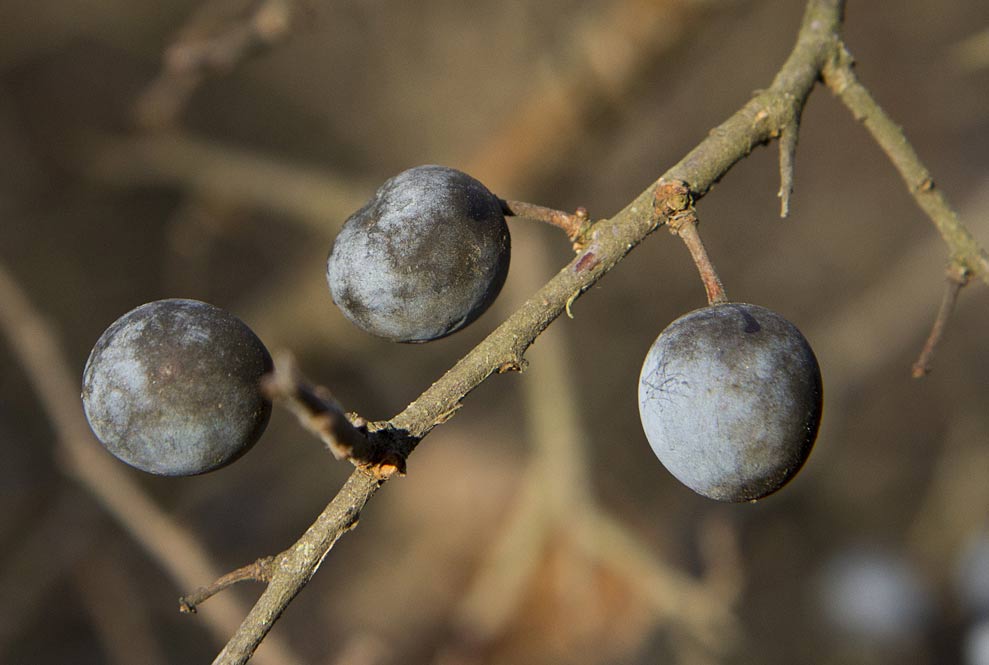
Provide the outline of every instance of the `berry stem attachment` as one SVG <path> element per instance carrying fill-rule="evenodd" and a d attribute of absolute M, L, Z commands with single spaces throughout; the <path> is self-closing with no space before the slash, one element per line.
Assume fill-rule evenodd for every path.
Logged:
<path fill-rule="evenodd" d="M 697 268 L 705 288 L 709 305 L 723 304 L 729 301 L 721 281 L 713 265 L 710 260 L 697 229 L 699 221 L 694 210 L 690 207 L 670 218 L 667 223 L 670 232 L 680 237 L 686 245 Z"/>
<path fill-rule="evenodd" d="M 922 378 L 930 372 L 932 356 L 946 329 L 948 321 L 954 309 L 960 290 L 969 282 L 970 274 L 966 268 L 958 263 L 951 263 L 946 272 L 946 280 L 942 300 L 937 316 L 927 340 L 918 358 L 911 369 L 913 378 Z"/>
<path fill-rule="evenodd" d="M 582 207 L 578 207 L 574 213 L 570 213 L 526 202 L 501 199 L 503 211 L 506 216 L 522 217 L 550 224 L 563 230 L 572 243 L 576 245 L 580 244 L 580 240 L 586 233 L 590 226 L 588 211 Z"/>

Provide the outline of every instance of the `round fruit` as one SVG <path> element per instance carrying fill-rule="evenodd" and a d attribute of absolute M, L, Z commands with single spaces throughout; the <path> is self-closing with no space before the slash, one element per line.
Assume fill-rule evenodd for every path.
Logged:
<path fill-rule="evenodd" d="M 455 169 L 439 166 L 417 166 L 386 181 L 367 204 L 345 221 L 327 261 L 327 278 L 332 298 L 348 319 L 369 333 L 397 342 L 423 342 L 449 335 L 481 316 L 498 294 L 507 276 L 510 254 L 510 239 L 500 200 L 474 178 Z"/>
<path fill-rule="evenodd" d="M 756 305 L 729 302 L 696 310 L 677 319 L 659 335 L 648 353 L 640 375 L 638 395 L 642 426 L 657 457 L 676 478 L 698 493 L 717 500 L 739 502 L 759 499 L 779 489 L 797 473 L 810 453 L 817 434 L 822 408 L 822 386 L 818 363 L 807 341 L 795 326 L 775 312 Z"/>
<path fill-rule="evenodd" d="M 91 352 L 84 371 L 82 397 L 86 416 L 95 435 L 114 456 L 134 467 L 156 475 L 183 476 L 204 473 L 229 464 L 250 449 L 264 431 L 270 415 L 271 403 L 260 393 L 260 378 L 273 367 L 267 348 L 242 321 L 220 308 L 194 300 L 168 299 L 145 304 L 122 316 L 104 332 Z"/>

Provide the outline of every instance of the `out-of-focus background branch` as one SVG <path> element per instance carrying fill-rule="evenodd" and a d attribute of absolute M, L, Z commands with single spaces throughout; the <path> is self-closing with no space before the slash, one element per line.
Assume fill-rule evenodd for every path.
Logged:
<path fill-rule="evenodd" d="M 662 469 L 639 431 L 634 385 L 645 350 L 663 327 L 704 298 L 686 251 L 663 234 L 650 239 L 532 350 L 532 375 L 497 377 L 472 394 L 459 417 L 434 433 L 410 462 L 409 477 L 389 484 L 358 531 L 342 541 L 273 633 L 309 663 L 638 662 L 959 663 L 980 611 L 969 568 L 985 582 L 989 564 L 967 565 L 986 531 L 989 364 L 985 291 L 975 284 L 964 291 L 929 378 L 914 382 L 909 371 L 938 307 L 947 252 L 877 147 L 836 101 L 819 91 L 803 116 L 790 219 L 778 220 L 776 150 L 758 151 L 702 201 L 705 241 L 733 297 L 775 308 L 801 327 L 819 354 L 826 387 L 825 425 L 809 465 L 785 491 L 755 506 L 722 506 L 690 494 Z M 0 7 L 0 259 L 64 342 L 69 375 L 79 376 L 92 343 L 114 318 L 144 301 L 173 296 L 203 298 L 238 313 L 272 347 L 290 347 L 309 376 L 330 387 L 345 406 L 374 419 L 398 412 L 569 257 L 569 245 L 556 231 L 513 220 L 513 272 L 497 306 L 468 330 L 430 345 L 398 346 L 368 338 L 338 315 L 324 286 L 323 263 L 335 230 L 382 180 L 416 163 L 442 163 L 465 169 L 501 196 L 609 216 L 771 77 L 790 48 L 802 7 L 752 0 L 617 0 L 601 3 L 333 3 L 252 1 L 71 3 L 46 0 Z M 0 631 L 3 662 L 134 662 L 204 662 L 215 654 L 216 637 L 201 619 L 178 615 L 176 583 L 123 527 L 78 528 L 101 509 L 59 470 L 55 429 L 11 345 L 0 345 L 1 565 L 4 598 L 31 590 L 32 606 Z M 863 81 L 899 123 L 979 241 L 989 243 L 989 68 L 980 56 L 989 9 L 976 0 L 937 5 L 911 0 L 896 6 L 851 2 L 845 33 Z M 201 478 L 157 479 L 119 468 L 227 570 L 285 547 L 301 532 L 349 472 L 279 411 L 260 445 L 235 466 Z M 696 623 L 670 620 L 647 591 L 664 574 L 701 581 L 741 609 L 731 652 L 706 647 Z M 234 58 L 176 75 L 176 46 L 205 40 Z M 901 612 L 854 595 L 876 587 L 897 589 Z M 223 592 L 248 601 L 256 591 L 247 586 Z M 629 560 L 627 571 L 615 570 L 607 556 Z M 554 380 L 568 389 L 539 395 Z M 128 621 L 126 642 L 112 617 Z"/>

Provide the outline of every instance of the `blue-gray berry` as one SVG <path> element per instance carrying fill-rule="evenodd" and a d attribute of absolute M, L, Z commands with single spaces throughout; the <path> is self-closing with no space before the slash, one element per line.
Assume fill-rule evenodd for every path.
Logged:
<path fill-rule="evenodd" d="M 364 207 L 353 214 L 345 223 L 335 241 L 327 263 L 327 278 L 332 298 L 348 319 L 370 334 L 399 342 L 423 342 L 447 336 L 481 316 L 498 294 L 507 276 L 510 254 L 510 239 L 500 200 L 482 184 L 465 173 L 443 166 L 418 166 L 387 180 Z"/>
<path fill-rule="evenodd" d="M 82 397 L 86 416 L 96 436 L 115 457 L 141 470 L 158 475 L 183 476 L 204 473 L 229 464 L 250 449 L 265 430 L 272 406 L 260 391 L 260 378 L 273 367 L 267 348 L 242 321 L 218 307 L 194 300 L 168 299 L 145 304 L 122 316 L 104 332 L 91 352 L 84 371 Z"/>
<path fill-rule="evenodd" d="M 642 367 L 638 392 L 641 422 L 652 448 L 665 467 L 684 484 L 700 494 L 717 500 L 739 502 L 759 499 L 779 489 L 797 473 L 807 459 L 816 437 L 822 410 L 822 386 L 819 366 L 808 342 L 794 325 L 772 310 L 750 304 L 730 303 L 701 308 L 679 318 L 662 332 L 652 346 Z"/>

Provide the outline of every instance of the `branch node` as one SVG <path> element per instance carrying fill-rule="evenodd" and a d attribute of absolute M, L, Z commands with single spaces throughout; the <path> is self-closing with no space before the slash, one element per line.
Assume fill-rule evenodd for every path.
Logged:
<path fill-rule="evenodd" d="M 655 189 L 653 205 L 658 225 L 668 223 L 673 216 L 690 208 L 693 202 L 690 187 L 685 181 L 661 181 Z"/>
<path fill-rule="evenodd" d="M 522 372 L 526 369 L 527 363 L 524 359 L 511 359 L 513 360 L 506 361 L 500 364 L 496 370 L 498 374 L 502 374 L 510 372 Z"/>
<path fill-rule="evenodd" d="M 918 379 L 924 377 L 931 371 L 931 363 L 934 351 L 943 336 L 961 290 L 969 281 L 971 274 L 967 268 L 958 262 L 952 262 L 946 270 L 945 286 L 940 307 L 937 316 L 924 346 L 912 368 L 912 377 Z"/>
<path fill-rule="evenodd" d="M 382 454 L 379 460 L 371 464 L 362 466 L 377 479 L 382 482 L 386 481 L 396 475 L 402 476 L 406 476 L 406 461 L 405 457 L 398 453 L 393 451 L 389 451 Z"/>

